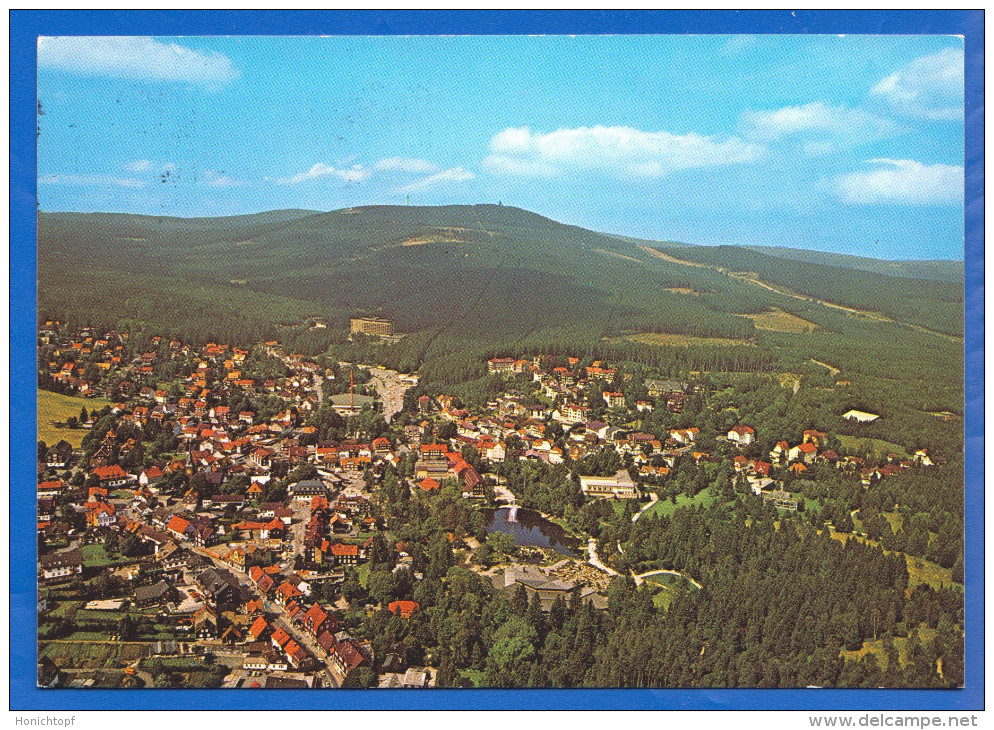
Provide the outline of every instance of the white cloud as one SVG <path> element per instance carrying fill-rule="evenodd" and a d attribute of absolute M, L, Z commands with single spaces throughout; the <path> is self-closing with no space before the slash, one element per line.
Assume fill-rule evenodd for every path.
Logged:
<path fill-rule="evenodd" d="M 237 180 L 218 172 L 214 170 L 206 170 L 203 174 L 203 181 L 207 186 L 220 188 L 241 186 L 246 182 L 242 180 Z"/>
<path fill-rule="evenodd" d="M 216 52 L 202 53 L 172 42 L 163 42 L 147 37 L 40 37 L 38 41 L 38 62 L 40 67 L 86 75 L 152 81 L 181 82 L 211 87 L 234 81 L 240 74 L 228 57 Z"/>
<path fill-rule="evenodd" d="M 666 132 L 648 132 L 624 126 L 607 127 L 598 125 L 593 127 L 565 128 L 546 134 L 534 133 L 527 127 L 505 129 L 493 137 L 490 144 L 491 153 L 483 161 L 484 170 L 498 174 L 548 176 L 574 171 L 595 171 L 622 177 L 659 177 L 678 170 L 749 162 L 759 159 L 764 151 L 762 146 L 733 137 L 722 139 L 696 134 L 676 135 Z"/>
<path fill-rule="evenodd" d="M 140 159 L 124 165 L 124 170 L 132 172 L 145 172 L 150 170 L 153 166 L 151 161 L 147 159 Z"/>
<path fill-rule="evenodd" d="M 359 164 L 353 166 L 349 168 L 340 168 L 320 162 L 313 165 L 310 169 L 288 178 L 278 179 L 274 182 L 281 184 L 297 184 L 307 181 L 326 177 L 330 177 L 347 182 L 362 182 L 370 177 L 371 171 Z"/>
<path fill-rule="evenodd" d="M 884 99 L 895 111 L 909 116 L 935 120 L 957 120 L 962 118 L 964 110 L 964 55 L 962 49 L 948 48 L 936 53 L 916 59 L 893 74 L 885 78 L 872 88 L 870 94 Z"/>
<path fill-rule="evenodd" d="M 867 163 L 877 165 L 875 169 L 850 173 L 836 178 L 833 186 L 836 193 L 844 202 L 858 204 L 892 203 L 896 204 L 927 205 L 956 203 L 963 201 L 964 167 L 941 164 L 926 165 L 913 160 L 873 159 Z"/>
<path fill-rule="evenodd" d="M 110 186 L 134 188 L 140 188 L 145 186 L 146 182 L 133 178 L 120 177 L 109 175 L 80 175 L 46 174 L 38 178 L 39 184 L 52 185 L 81 185 Z"/>
<path fill-rule="evenodd" d="M 395 191 L 402 194 L 406 193 L 423 191 L 437 186 L 442 184 L 454 182 L 462 182 L 475 178 L 474 173 L 461 167 L 455 167 L 437 173 L 405 186 L 399 188 Z"/>
<path fill-rule="evenodd" d="M 802 139 L 805 152 L 811 155 L 827 154 L 836 150 L 838 146 L 851 146 L 873 142 L 900 131 L 899 127 L 894 122 L 864 110 L 843 106 L 830 106 L 820 101 L 798 106 L 789 106 L 774 110 L 746 110 L 740 118 L 740 129 L 747 138 L 766 141 L 792 139 Z"/>
<path fill-rule="evenodd" d="M 433 173 L 439 170 L 438 166 L 426 160 L 421 159 L 398 157 L 391 157 L 382 159 L 376 162 L 374 168 L 381 171 L 392 171 L 415 174 L 420 174 Z"/>

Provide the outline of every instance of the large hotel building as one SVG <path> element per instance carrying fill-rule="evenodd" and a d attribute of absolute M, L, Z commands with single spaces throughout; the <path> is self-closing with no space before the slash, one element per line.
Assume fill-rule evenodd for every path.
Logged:
<path fill-rule="evenodd" d="M 392 321 L 376 317 L 358 317 L 350 319 L 350 327 L 351 333 L 360 333 L 384 337 L 392 337 L 393 333 Z"/>

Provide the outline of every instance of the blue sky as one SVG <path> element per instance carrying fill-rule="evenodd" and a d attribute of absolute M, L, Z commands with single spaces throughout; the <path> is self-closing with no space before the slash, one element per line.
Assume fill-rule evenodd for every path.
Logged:
<path fill-rule="evenodd" d="M 963 258 L 963 51 L 957 36 L 817 36 L 716 36 L 43 38 L 39 42 L 38 192 L 41 209 L 191 216 L 229 215 L 292 207 L 325 210 L 368 204 L 455 204 L 499 201 L 594 230 L 695 243 L 777 245 L 888 258 Z"/>

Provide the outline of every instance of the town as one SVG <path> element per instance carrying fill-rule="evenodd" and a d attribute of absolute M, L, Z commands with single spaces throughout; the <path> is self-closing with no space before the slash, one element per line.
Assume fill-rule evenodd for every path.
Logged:
<path fill-rule="evenodd" d="M 923 447 L 905 448 L 862 433 L 880 422 L 879 414 L 856 408 L 778 430 L 769 424 L 740 420 L 737 401 L 792 389 L 791 383 L 734 385 L 700 372 L 674 375 L 572 355 L 494 356 L 479 364 L 495 396 L 477 404 L 420 387 L 418 375 L 286 352 L 277 340 L 239 347 L 214 342 L 196 346 L 163 336 L 70 327 L 53 320 L 39 327 L 39 398 L 59 398 L 66 415 L 41 423 L 38 457 L 39 684 L 52 687 L 168 687 L 293 688 L 477 686 L 492 668 L 478 637 L 459 635 L 466 656 L 444 654 L 443 607 L 458 591 L 502 596 L 538 624 L 561 625 L 566 612 L 609 612 L 619 585 L 645 592 L 659 610 L 702 587 L 702 576 L 680 561 L 655 556 L 634 537 L 643 524 L 675 524 L 682 514 L 723 502 L 742 510 L 741 530 L 765 513 L 778 522 L 803 519 L 841 542 L 854 537 L 907 557 L 910 566 L 934 566 L 961 583 L 961 563 L 908 514 L 902 532 L 891 530 L 896 501 L 886 484 L 942 465 L 946 458 Z M 815 384 L 793 385 L 817 393 L 845 391 L 845 377 L 827 370 Z"/>

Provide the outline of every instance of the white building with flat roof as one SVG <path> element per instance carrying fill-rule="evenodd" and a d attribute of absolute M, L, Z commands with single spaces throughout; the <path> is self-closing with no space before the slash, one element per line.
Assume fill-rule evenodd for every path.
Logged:
<path fill-rule="evenodd" d="M 620 470 L 612 477 L 590 476 L 579 476 L 581 491 L 587 496 L 601 498 L 632 499 L 638 497 L 639 493 L 638 487 L 625 470 Z"/>

